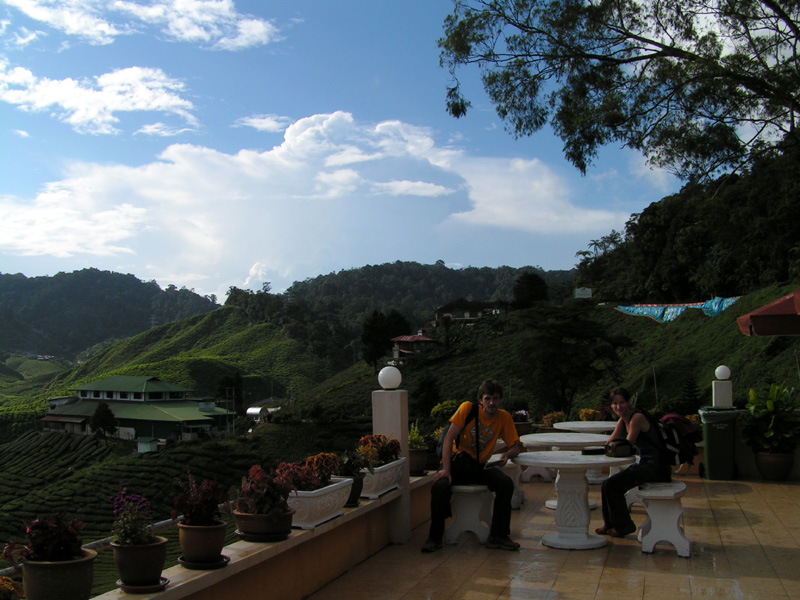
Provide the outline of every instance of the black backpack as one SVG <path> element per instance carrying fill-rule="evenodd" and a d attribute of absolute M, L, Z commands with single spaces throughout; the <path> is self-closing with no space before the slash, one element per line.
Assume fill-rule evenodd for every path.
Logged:
<path fill-rule="evenodd" d="M 449 420 L 445 426 L 444 426 L 439 438 L 436 449 L 437 456 L 441 459 L 443 454 L 443 449 L 446 435 L 452 423 Z M 476 420 L 476 428 L 477 428 L 479 408 L 479 404 L 473 401 L 471 410 L 465 423 L 465 428 L 472 420 Z M 459 438 L 457 437 L 455 441 L 457 448 L 459 444 Z"/>
<path fill-rule="evenodd" d="M 667 463 L 673 466 L 678 466 L 685 463 L 694 465 L 694 458 L 698 451 L 696 444 L 702 440 L 702 433 L 686 418 L 674 413 L 668 413 L 657 421 L 652 416 L 643 411 L 651 425 L 658 433 L 662 442 L 662 456 Z"/>

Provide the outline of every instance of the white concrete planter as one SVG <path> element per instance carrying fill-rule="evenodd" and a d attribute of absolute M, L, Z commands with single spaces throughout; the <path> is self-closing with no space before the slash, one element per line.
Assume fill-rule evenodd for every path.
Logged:
<path fill-rule="evenodd" d="M 333 477 L 330 485 L 318 490 L 310 491 L 300 491 L 290 494 L 288 501 L 289 508 L 296 510 L 292 522 L 292 528 L 311 529 L 323 523 L 343 514 L 343 508 L 348 498 L 353 479 L 347 478 L 339 478 Z"/>
<path fill-rule="evenodd" d="M 407 457 L 402 457 L 397 460 L 390 463 L 374 469 L 374 473 L 370 474 L 367 470 L 361 470 L 365 475 L 363 489 L 361 495 L 362 498 L 374 499 L 389 491 L 399 487 L 399 483 L 404 471 L 404 464 Z"/>

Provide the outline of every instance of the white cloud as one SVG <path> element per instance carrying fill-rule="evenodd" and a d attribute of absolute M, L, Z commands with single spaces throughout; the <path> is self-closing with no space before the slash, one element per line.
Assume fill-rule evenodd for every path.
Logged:
<path fill-rule="evenodd" d="M 177 115 L 191 125 L 197 123 L 190 111 L 194 108 L 190 101 L 179 96 L 184 87 L 182 82 L 171 78 L 159 69 L 132 67 L 113 71 L 88 80 L 38 78 L 30 70 L 20 67 L 9 68 L 0 58 L 0 101 L 19 106 L 22 110 L 36 112 L 53 110 L 59 119 L 69 124 L 78 132 L 101 134 L 110 134 L 118 132 L 114 125 L 120 120 L 115 114 L 134 111 L 157 112 Z"/>
<path fill-rule="evenodd" d="M 30 136 L 29 132 L 22 130 L 16 129 L 12 131 L 18 136 L 22 138 L 29 138 Z"/>
<path fill-rule="evenodd" d="M 373 184 L 373 188 L 378 193 L 396 196 L 400 196 L 407 195 L 411 196 L 432 197 L 440 196 L 452 193 L 447 187 L 426 182 L 420 181 L 391 181 L 384 183 L 377 183 Z"/>
<path fill-rule="evenodd" d="M 676 179 L 670 172 L 665 169 L 652 166 L 647 161 L 646 157 L 638 153 L 632 153 L 628 162 L 628 166 L 632 174 L 641 179 L 646 181 L 657 190 L 663 193 L 667 193 L 674 188 Z"/>
<path fill-rule="evenodd" d="M 278 28 L 268 21 L 243 15 L 237 12 L 231 0 L 156 0 L 146 6 L 136 2 L 117 0 L 113 5 L 113 9 L 127 13 L 143 22 L 161 27 L 162 32 L 171 38 L 183 42 L 201 43 L 223 50 L 236 50 L 271 43 L 279 38 Z"/>
<path fill-rule="evenodd" d="M 19 32 L 14 33 L 14 45 L 18 48 L 22 48 L 35 41 L 41 37 L 47 35 L 43 32 L 39 31 L 29 31 L 27 28 L 21 27 Z"/>
<path fill-rule="evenodd" d="M 468 158 L 459 159 L 455 166 L 468 187 L 473 206 L 471 210 L 452 215 L 452 219 L 471 224 L 520 230 L 535 233 L 573 233 L 609 229 L 628 216 L 605 210 L 588 210 L 571 204 L 566 183 L 540 160 Z"/>
<path fill-rule="evenodd" d="M 135 254 L 139 265 L 150 265 L 151 272 L 136 275 L 188 285 L 197 282 L 199 272 L 220 287 L 203 291 L 223 295 L 229 286 L 273 281 L 278 292 L 296 278 L 378 260 L 396 260 L 401 252 L 416 251 L 437 241 L 437 228 L 446 224 L 450 235 L 472 249 L 475 227 L 504 228 L 517 239 L 551 240 L 568 233 L 609 231 L 608 223 L 619 215 L 599 210 L 584 210 L 571 204 L 563 181 L 540 161 L 476 157 L 438 146 L 428 130 L 395 121 L 374 126 L 357 123 L 349 113 L 339 112 L 302 118 L 286 128 L 283 143 L 267 151 L 242 150 L 232 155 L 197 145 L 172 144 L 156 160 L 141 166 L 74 164 L 61 180 L 53 183 L 31 200 L 12 198 L 0 199 L 0 253 L 17 254 L 112 256 Z M 346 167 L 330 165 L 343 155 L 372 157 L 368 160 L 349 162 Z"/>
<path fill-rule="evenodd" d="M 135 134 L 146 135 L 161 137 L 173 137 L 192 130 L 189 128 L 179 128 L 171 127 L 160 122 L 145 125 L 135 132 Z"/>
<path fill-rule="evenodd" d="M 200 43 L 219 50 L 238 50 L 267 44 L 280 39 L 278 28 L 269 21 L 238 13 L 231 0 L 152 0 L 146 4 L 139 1 L 113 0 L 1 0 L 7 4 L 16 8 L 30 18 L 71 36 L 79 37 L 97 45 L 111 44 L 117 36 L 136 33 L 137 27 L 143 24 L 155 26 L 170 39 L 181 42 Z M 113 23 L 121 17 L 134 19 L 129 23 Z"/>
<path fill-rule="evenodd" d="M 264 115 L 255 115 L 237 120 L 234 126 L 239 127 L 244 126 L 253 128 L 257 130 L 272 133 L 283 132 L 292 122 L 290 118 L 284 116 L 269 114 Z"/>
<path fill-rule="evenodd" d="M 63 0 L 56 2 L 49 0 L 2 0 L 7 4 L 16 8 L 30 18 L 70 35 L 81 37 L 93 44 L 111 44 L 116 36 L 125 33 L 125 29 L 119 29 L 100 15 L 103 8 L 107 3 L 102 0 Z"/>

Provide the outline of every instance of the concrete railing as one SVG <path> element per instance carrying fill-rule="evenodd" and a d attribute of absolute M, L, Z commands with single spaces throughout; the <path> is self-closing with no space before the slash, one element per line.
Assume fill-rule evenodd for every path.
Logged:
<path fill-rule="evenodd" d="M 229 564 L 223 568 L 208 571 L 190 570 L 178 565 L 165 570 L 163 574 L 170 582 L 166 589 L 158 593 L 136 595 L 140 599 L 171 600 L 217 600 L 221 598 L 259 597 L 268 589 L 270 597 L 286 600 L 301 600 L 320 589 L 344 573 L 391 543 L 395 504 L 402 502 L 404 491 L 400 489 L 388 493 L 375 500 L 362 499 L 358 507 L 346 509 L 344 514 L 311 530 L 293 530 L 287 540 L 273 543 L 258 543 L 239 541 L 224 548 L 223 554 L 230 558 Z M 429 517 L 430 487 L 433 481 L 433 474 L 411 479 L 407 490 L 412 528 L 424 523 Z M 120 592 L 115 590 L 96 597 L 95 600 L 119 600 Z"/>

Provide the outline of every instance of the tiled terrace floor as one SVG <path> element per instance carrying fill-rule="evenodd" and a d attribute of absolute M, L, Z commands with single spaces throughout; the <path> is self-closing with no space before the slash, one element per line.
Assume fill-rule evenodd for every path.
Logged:
<path fill-rule="evenodd" d="M 643 554 L 634 534 L 624 539 L 612 539 L 604 549 L 577 551 L 551 549 L 541 544 L 542 534 L 555 531 L 554 512 L 544 507 L 544 500 L 555 497 L 553 485 L 535 479 L 524 485 L 527 500 L 520 511 L 512 511 L 512 537 L 523 545 L 519 552 L 484 549 L 473 535 L 465 532 L 457 543 L 432 554 L 422 554 L 419 549 L 427 534 L 427 524 L 413 531 L 411 544 L 390 546 L 311 596 L 309 600 L 408 600 L 583 599 L 666 600 L 709 598 L 772 600 L 800 598 L 800 482 L 777 484 L 758 481 L 706 481 L 693 476 L 677 477 L 688 484 L 683 500 L 686 536 L 692 541 L 692 556 L 688 559 L 678 557 L 671 545 L 658 544 L 655 554 Z M 640 526 L 645 517 L 643 508 L 638 504 L 633 507 L 633 520 Z M 592 530 L 602 523 L 599 509 L 592 511 Z M 599 486 L 590 486 L 590 498 L 599 501 Z"/>

